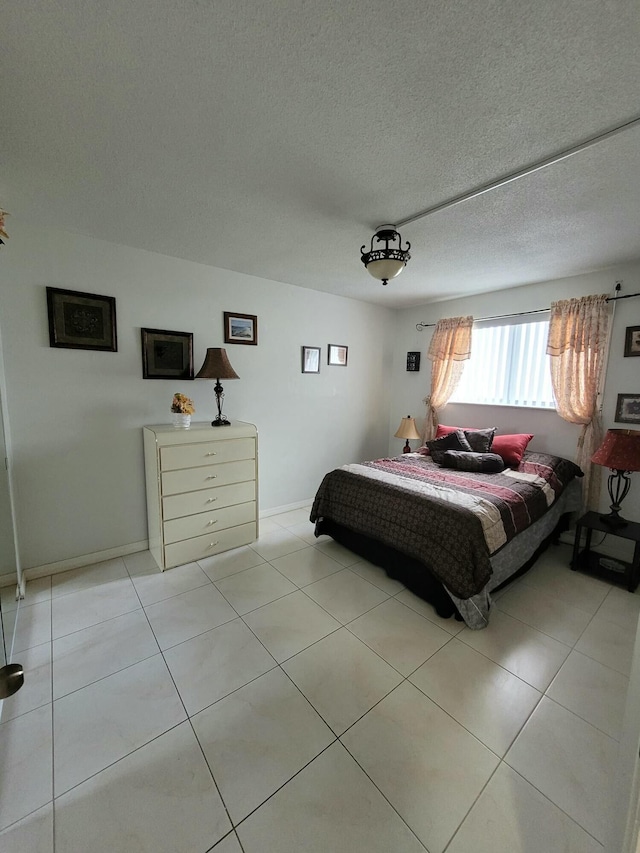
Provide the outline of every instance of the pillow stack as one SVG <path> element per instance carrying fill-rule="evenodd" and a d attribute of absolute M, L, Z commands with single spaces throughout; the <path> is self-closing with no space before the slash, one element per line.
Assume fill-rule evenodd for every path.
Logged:
<path fill-rule="evenodd" d="M 518 468 L 528 444 L 534 438 L 532 434 L 495 435 L 497 428 L 473 429 L 438 425 L 435 439 L 426 443 L 420 452 L 430 453 L 435 462 L 446 467 L 470 471 L 499 472 L 505 467 Z"/>

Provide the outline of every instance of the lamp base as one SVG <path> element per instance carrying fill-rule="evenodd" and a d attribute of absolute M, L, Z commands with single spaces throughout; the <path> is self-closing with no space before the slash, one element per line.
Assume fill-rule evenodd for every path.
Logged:
<path fill-rule="evenodd" d="M 617 512 L 612 512 L 606 515 L 599 515 L 600 522 L 601 521 L 613 530 L 621 528 L 628 525 L 628 521 L 619 516 Z"/>
<path fill-rule="evenodd" d="M 218 416 L 215 420 L 211 422 L 212 427 L 215 427 L 231 425 L 231 422 L 222 416 Z"/>
<path fill-rule="evenodd" d="M 402 452 L 404 453 L 408 453 L 412 452 L 408 439 L 407 439 L 404 447 Z"/>

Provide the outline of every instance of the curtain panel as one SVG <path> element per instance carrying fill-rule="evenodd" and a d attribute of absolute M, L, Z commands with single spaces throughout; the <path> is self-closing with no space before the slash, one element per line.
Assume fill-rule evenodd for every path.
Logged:
<path fill-rule="evenodd" d="M 436 325 L 428 351 L 428 358 L 432 361 L 430 394 L 425 400 L 427 411 L 423 432 L 423 441 L 429 440 L 435 436 L 438 424 L 438 410 L 445 406 L 458 385 L 464 366 L 464 361 L 470 358 L 473 321 L 472 316 L 441 319 Z"/>
<path fill-rule="evenodd" d="M 575 460 L 584 472 L 583 491 L 583 502 L 587 508 L 596 509 L 599 501 L 600 477 L 593 475 L 591 457 L 601 442 L 602 434 L 599 400 L 608 347 L 610 308 L 605 294 L 552 302 L 547 351 L 550 356 L 552 381 L 557 413 L 566 421 L 582 425 Z"/>

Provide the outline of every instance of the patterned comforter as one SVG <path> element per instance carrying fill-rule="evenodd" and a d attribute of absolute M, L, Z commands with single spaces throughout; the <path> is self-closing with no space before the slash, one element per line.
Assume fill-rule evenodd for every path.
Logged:
<path fill-rule="evenodd" d="M 574 477 L 582 475 L 581 469 L 567 459 L 547 454 L 526 452 L 518 468 L 490 474 L 472 473 L 442 468 L 427 457 L 416 453 L 341 467 L 326 475 L 316 495 L 311 514 L 311 522 L 327 518 L 351 530 L 377 540 L 423 563 L 455 596 L 464 599 L 476 594 L 485 586 L 491 575 L 490 557 L 544 514 Z"/>

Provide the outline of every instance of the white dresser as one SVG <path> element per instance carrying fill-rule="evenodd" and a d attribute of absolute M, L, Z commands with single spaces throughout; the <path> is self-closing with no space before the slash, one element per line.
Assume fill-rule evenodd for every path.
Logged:
<path fill-rule="evenodd" d="M 210 423 L 192 422 L 190 429 L 176 429 L 168 424 L 145 426 L 143 430 L 146 480 L 149 548 L 161 570 L 204 558 L 254 541 L 258 535 L 257 482 L 257 431 L 254 425 L 235 420 L 230 426 L 212 427 Z"/>

